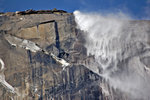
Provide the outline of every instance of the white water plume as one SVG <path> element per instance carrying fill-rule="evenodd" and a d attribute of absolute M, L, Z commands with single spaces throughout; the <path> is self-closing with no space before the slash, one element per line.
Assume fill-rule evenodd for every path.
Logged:
<path fill-rule="evenodd" d="M 85 46 L 87 49 L 87 54 L 90 55 L 94 55 L 95 59 L 96 60 L 90 63 L 89 69 L 104 77 L 104 78 L 108 80 L 111 86 L 129 94 L 130 95 L 136 97 L 134 98 L 150 99 L 150 85 L 149 87 L 150 79 L 150 61 L 150 51 L 149 40 L 148 40 L 150 32 L 150 23 L 148 26 L 148 22 L 136 21 L 131 21 L 128 16 L 125 15 L 121 13 L 117 14 L 109 14 L 104 16 L 100 14 L 92 13 L 83 13 L 79 11 L 75 11 L 74 13 L 76 22 L 79 28 L 84 31 L 84 36 L 86 40 Z"/>

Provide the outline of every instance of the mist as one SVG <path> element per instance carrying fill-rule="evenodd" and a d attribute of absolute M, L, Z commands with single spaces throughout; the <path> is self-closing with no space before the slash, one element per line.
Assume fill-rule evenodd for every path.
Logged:
<path fill-rule="evenodd" d="M 134 21 L 127 15 L 122 13 L 108 14 L 102 15 L 104 14 L 96 13 L 89 13 L 77 11 L 74 12 L 74 13 L 77 26 L 80 30 L 84 31 L 84 36 L 86 41 L 85 46 L 87 49 L 87 55 L 94 55 L 95 59 L 95 60 L 90 63 L 87 67 L 94 72 L 101 76 L 107 80 L 110 86 L 126 93 L 131 97 L 135 99 L 150 99 L 149 92 L 150 94 L 150 84 L 149 86 L 150 80 L 150 47 L 149 43 L 150 31 L 150 24 L 147 23 L 143 21 Z"/>

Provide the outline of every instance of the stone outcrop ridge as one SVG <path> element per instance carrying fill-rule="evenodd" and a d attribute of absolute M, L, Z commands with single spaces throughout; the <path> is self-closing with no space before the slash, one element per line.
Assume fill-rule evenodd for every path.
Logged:
<path fill-rule="evenodd" d="M 68 12 L 63 10 L 58 10 L 55 8 L 52 10 L 36 10 L 30 9 L 23 11 L 9 12 L 3 13 L 5 12 L 0 12 L 0 15 L 12 16 L 19 15 L 23 15 L 36 14 L 63 14 Z"/>
<path fill-rule="evenodd" d="M 21 15 L 34 14 L 48 14 L 61 13 L 68 13 L 66 11 L 62 10 L 57 10 L 56 8 L 52 10 L 36 10 L 38 11 L 30 9 L 25 11 L 18 11 L 15 13 Z"/>

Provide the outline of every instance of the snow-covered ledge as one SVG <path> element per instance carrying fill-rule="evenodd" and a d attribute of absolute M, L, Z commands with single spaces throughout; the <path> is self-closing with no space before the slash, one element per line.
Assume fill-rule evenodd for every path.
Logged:
<path fill-rule="evenodd" d="M 56 56 L 52 53 L 49 53 L 45 50 L 44 50 L 41 48 L 35 43 L 31 41 L 25 39 L 21 39 L 17 37 L 9 35 L 8 35 L 6 36 L 5 37 L 5 38 L 12 46 L 24 48 L 24 49 L 29 50 L 33 52 L 43 51 L 44 53 L 51 56 L 54 60 L 62 65 L 63 69 L 64 69 L 68 66 L 70 66 L 70 64 L 65 60 Z"/>

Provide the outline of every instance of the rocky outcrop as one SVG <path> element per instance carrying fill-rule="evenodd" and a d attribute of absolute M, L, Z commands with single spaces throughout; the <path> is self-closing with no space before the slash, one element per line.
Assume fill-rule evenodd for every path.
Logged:
<path fill-rule="evenodd" d="M 106 80 L 96 73 L 88 69 L 86 65 L 90 62 L 94 60 L 94 56 L 87 56 L 87 51 L 84 45 L 85 41 L 83 34 L 81 30 L 76 29 L 76 25 L 73 14 L 60 10 L 56 10 L 39 11 L 29 10 L 21 12 L 18 12 L 13 15 L 6 16 L 5 14 L 0 17 L 0 53 L 1 65 L 2 67 L 4 62 L 5 66 L 4 69 L 1 67 L 2 71 L 0 71 L 0 83 L 1 81 L 0 90 L 0 100 L 125 100 L 129 97 L 124 93 L 109 86 Z M 144 60 L 145 64 L 149 61 Z"/>
<path fill-rule="evenodd" d="M 7 16 L 13 16 L 18 15 L 16 16 L 20 15 L 24 15 L 37 14 L 63 14 L 68 13 L 66 11 L 62 10 L 58 10 L 55 8 L 52 10 L 36 10 L 30 9 L 23 11 L 9 12 L 3 13 L 5 12 L 0 12 L 0 15 Z"/>
<path fill-rule="evenodd" d="M 66 11 L 62 10 L 58 10 L 55 8 L 52 10 L 38 10 L 38 11 L 30 9 L 25 11 L 17 11 L 16 14 L 21 15 L 34 14 L 59 14 L 68 13 Z"/>

